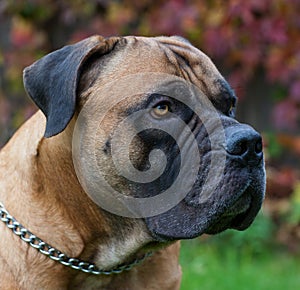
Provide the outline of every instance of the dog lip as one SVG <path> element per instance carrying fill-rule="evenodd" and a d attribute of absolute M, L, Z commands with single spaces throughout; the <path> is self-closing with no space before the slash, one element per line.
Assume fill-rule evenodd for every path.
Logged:
<path fill-rule="evenodd" d="M 216 207 L 208 212 L 208 215 L 204 215 L 202 211 L 188 211 L 191 207 L 191 205 L 186 203 L 180 203 L 166 214 L 166 213 L 161 217 L 155 217 L 146 219 L 147 226 L 151 234 L 157 241 L 162 242 L 184 239 L 191 239 L 200 236 L 205 233 L 210 235 L 219 233 L 227 229 L 233 229 L 241 231 L 246 229 L 251 225 L 260 209 L 262 204 L 264 195 L 263 192 L 264 188 L 259 186 L 255 183 L 250 183 L 251 179 L 247 179 L 243 187 L 233 193 L 237 198 L 231 201 L 229 196 L 220 207 Z M 182 212 L 186 213 L 185 219 L 182 222 L 179 218 L 174 218 L 178 212 Z M 178 227 L 183 227 L 183 231 L 182 229 Z"/>
<path fill-rule="evenodd" d="M 260 208 L 257 207 L 253 197 L 251 194 L 247 193 L 247 190 L 246 190 L 245 194 L 249 194 L 248 195 L 250 198 L 247 209 L 242 212 L 237 214 L 233 219 L 229 228 L 241 231 L 246 229 L 251 225 L 254 220 L 254 218 L 257 214 Z"/>
<path fill-rule="evenodd" d="M 245 212 L 239 214 L 233 219 L 229 228 L 237 230 L 242 231 L 246 229 L 251 225 L 254 220 L 254 216 L 257 214 L 253 215 L 254 210 L 252 209 L 255 208 L 251 205 L 250 205 L 248 210 Z"/>
<path fill-rule="evenodd" d="M 248 185 L 243 191 L 242 195 L 222 214 L 204 233 L 211 234 L 215 234 L 228 229 L 244 230 L 251 224 L 256 214 L 253 214 L 256 212 L 255 201 L 251 193 L 251 190 Z"/>
<path fill-rule="evenodd" d="M 246 214 L 246 213 L 249 209 L 251 206 L 251 201 L 245 203 L 241 206 L 237 205 L 245 198 L 248 198 L 243 196 L 242 197 L 238 199 L 236 203 L 227 210 L 225 214 L 222 215 L 222 219 L 224 217 L 235 217 Z M 239 209 L 236 209 L 237 208 Z"/>

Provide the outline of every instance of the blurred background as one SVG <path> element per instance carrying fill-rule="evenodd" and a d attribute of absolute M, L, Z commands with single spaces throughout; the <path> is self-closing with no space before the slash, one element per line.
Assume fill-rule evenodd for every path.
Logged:
<path fill-rule="evenodd" d="M 265 150 L 268 182 L 266 198 L 263 209 L 252 227 L 244 232 L 228 231 L 215 237 L 205 236 L 195 240 L 182 242 L 181 263 L 184 270 L 182 290 L 245 289 L 299 289 L 300 283 L 300 109 L 300 0 L 230 0 L 226 1 L 210 0 L 173 0 L 169 1 L 133 0 L 122 1 L 94 0 L 87 1 L 81 0 L 66 1 L 46 0 L 34 0 L 24 1 L 0 0 L 0 148 L 23 122 L 35 112 L 36 108 L 24 92 L 22 81 L 22 69 L 37 59 L 53 50 L 95 34 L 100 34 L 104 36 L 133 34 L 149 36 L 164 35 L 180 35 L 186 37 L 196 46 L 209 55 L 230 83 L 239 98 L 238 111 L 238 120 L 249 123 L 263 134 Z"/>

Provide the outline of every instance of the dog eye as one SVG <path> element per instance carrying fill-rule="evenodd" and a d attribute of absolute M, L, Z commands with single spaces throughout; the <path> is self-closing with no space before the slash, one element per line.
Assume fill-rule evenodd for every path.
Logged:
<path fill-rule="evenodd" d="M 158 104 L 153 107 L 151 111 L 154 116 L 157 117 L 163 117 L 167 115 L 170 111 L 170 107 L 168 103 L 164 102 L 162 102 Z"/>

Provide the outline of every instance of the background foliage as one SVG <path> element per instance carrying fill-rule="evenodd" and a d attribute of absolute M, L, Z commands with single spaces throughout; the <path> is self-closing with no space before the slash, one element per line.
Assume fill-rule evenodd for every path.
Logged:
<path fill-rule="evenodd" d="M 228 80 L 240 99 L 238 119 L 250 123 L 263 133 L 266 156 L 268 180 L 267 196 L 264 208 L 264 215 L 269 219 L 274 228 L 273 232 L 263 231 L 267 238 L 285 247 L 294 253 L 299 252 L 300 232 L 300 175 L 299 171 L 300 143 L 299 117 L 300 95 L 300 0 L 230 0 L 226 1 L 216 0 L 172 0 L 168 1 L 136 0 L 114 1 L 102 0 L 76 0 L 72 1 L 50 0 L 0 0 L 0 148 L 4 144 L 22 122 L 32 115 L 36 108 L 25 95 L 22 83 L 22 69 L 45 54 L 66 44 L 72 43 L 90 35 L 99 34 L 106 36 L 131 34 L 152 36 L 161 34 L 170 35 L 174 34 L 184 36 L 210 56 Z"/>

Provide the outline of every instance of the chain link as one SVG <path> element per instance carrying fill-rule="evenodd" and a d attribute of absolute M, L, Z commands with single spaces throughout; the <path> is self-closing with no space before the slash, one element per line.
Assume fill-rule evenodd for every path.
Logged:
<path fill-rule="evenodd" d="M 111 270 L 102 270 L 98 268 L 95 264 L 82 261 L 76 258 L 71 258 L 66 255 L 60 251 L 48 244 L 25 228 L 12 216 L 8 212 L 0 201 L 0 218 L 6 225 L 10 229 L 25 242 L 32 247 L 36 249 L 41 253 L 53 260 L 73 269 L 81 271 L 86 273 L 98 275 L 105 275 L 118 274 L 130 270 L 137 265 L 141 263 L 148 257 L 152 255 L 152 252 L 147 253 L 139 259 L 135 259 L 134 261 L 129 264 L 125 264 L 117 267 Z"/>

